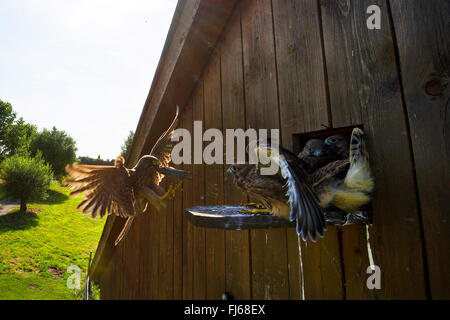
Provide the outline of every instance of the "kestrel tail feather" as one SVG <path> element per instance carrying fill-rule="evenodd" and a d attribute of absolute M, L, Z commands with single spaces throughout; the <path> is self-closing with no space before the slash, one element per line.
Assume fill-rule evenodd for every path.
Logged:
<path fill-rule="evenodd" d="M 133 221 L 134 219 L 134 217 L 128 217 L 123 228 L 115 241 L 115 245 L 116 247 L 125 236 L 126 236 L 130 229 Z"/>
<path fill-rule="evenodd" d="M 350 141 L 350 154 L 349 159 L 351 163 L 354 163 L 359 160 L 360 157 L 364 157 L 368 160 L 368 154 L 366 150 L 365 141 L 365 134 L 362 130 L 358 128 L 354 128 L 352 132 L 351 138 Z"/>
<path fill-rule="evenodd" d="M 374 184 L 370 168 L 368 152 L 366 151 L 364 133 L 360 128 L 354 128 L 352 134 L 350 142 L 350 167 L 347 173 L 345 180 L 345 184 L 356 191 L 361 191 L 369 193 L 373 190 Z"/>

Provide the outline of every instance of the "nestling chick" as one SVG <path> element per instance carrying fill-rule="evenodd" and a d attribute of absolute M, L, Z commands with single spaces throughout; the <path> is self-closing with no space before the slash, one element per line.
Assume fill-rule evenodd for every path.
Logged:
<path fill-rule="evenodd" d="M 350 158 L 349 157 L 349 145 L 347 140 L 344 136 L 340 135 L 332 135 L 325 140 L 325 143 L 331 152 L 333 152 L 337 158 L 342 160 Z"/>
<path fill-rule="evenodd" d="M 329 163 L 333 161 L 338 159 L 334 154 L 322 140 L 316 139 L 310 139 L 305 145 L 302 151 L 298 154 L 298 158 L 305 164 L 303 166 L 306 172 L 311 173 Z"/>

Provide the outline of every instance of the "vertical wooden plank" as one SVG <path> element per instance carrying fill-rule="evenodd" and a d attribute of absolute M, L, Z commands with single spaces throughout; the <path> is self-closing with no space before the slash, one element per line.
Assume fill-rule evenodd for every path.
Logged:
<path fill-rule="evenodd" d="M 183 197 L 184 189 L 182 185 L 182 188 L 178 189 L 174 198 L 173 213 L 174 220 L 173 225 L 173 239 L 174 243 L 173 258 L 173 300 L 181 300 L 183 297 L 183 229 L 183 218 L 184 214 L 183 207 Z M 184 117 L 180 115 L 178 126 L 178 128 L 183 128 L 184 122 Z M 177 169 L 184 169 L 183 164 L 177 165 L 173 164 L 173 167 Z"/>
<path fill-rule="evenodd" d="M 124 241 L 120 247 L 116 247 L 115 257 L 116 261 L 115 267 L 113 275 L 117 284 L 114 288 L 114 293 L 115 299 L 125 299 L 125 295 L 126 275 L 125 276 L 126 268 L 126 264 L 125 249 L 124 251 L 125 246 Z"/>
<path fill-rule="evenodd" d="M 242 58 L 242 45 L 240 15 L 240 11 L 238 7 L 232 15 L 219 47 L 221 58 L 222 109 L 223 125 L 224 138 L 226 129 L 245 128 L 245 112 L 243 79 Z M 251 279 L 250 266 L 249 231 L 225 231 L 226 258 L 226 291 L 232 293 L 235 299 L 251 299 Z M 243 202 L 242 194 L 233 183 L 233 177 L 224 172 L 224 200 L 225 204 L 238 204 Z M 225 165 L 223 170 L 227 170 L 229 166 Z"/>
<path fill-rule="evenodd" d="M 123 280 L 122 295 L 123 299 L 134 299 L 139 297 L 140 289 L 139 279 L 140 251 L 140 232 L 142 221 L 142 215 L 136 217 L 127 236 L 122 241 L 118 246 L 122 245 L 121 251 L 122 251 L 122 275 Z"/>
<path fill-rule="evenodd" d="M 265 0 L 248 1 L 244 0 L 240 3 L 241 7 L 245 88 L 246 114 L 247 126 L 256 129 L 264 129 L 279 128 L 280 123 L 278 105 L 275 56 L 271 1 Z M 252 279 L 253 299 L 289 299 L 289 283 L 286 236 L 286 229 L 277 229 L 275 230 L 251 230 Z"/>
<path fill-rule="evenodd" d="M 404 298 L 425 298 L 424 271 L 417 202 L 405 118 L 403 111 L 399 79 L 386 2 L 382 0 L 362 0 L 353 2 L 335 1 L 321 1 L 321 5 L 325 50 L 333 125 L 340 126 L 362 123 L 366 132 L 371 165 L 376 183 L 376 188 L 373 201 L 374 223 L 370 231 L 371 247 L 375 264 L 381 268 L 381 290 L 368 291 L 366 284 L 366 270 L 370 263 L 367 254 L 359 254 L 365 250 L 363 228 L 359 227 L 346 228 L 343 234 L 343 250 L 347 291 L 347 298 L 352 299 L 368 298 L 372 297 L 389 299 Z M 370 30 L 366 27 L 367 7 L 375 4 L 381 8 L 382 30 Z"/>
<path fill-rule="evenodd" d="M 149 267 L 148 274 L 149 295 L 149 299 L 153 300 L 158 299 L 159 291 L 159 283 L 158 279 L 159 275 L 159 253 L 160 245 L 159 247 L 161 229 L 160 228 L 160 212 L 155 208 L 149 204 L 150 208 L 147 211 L 148 223 L 150 235 L 149 240 L 149 244 L 147 247 L 148 253 L 148 257 L 149 261 L 147 263 Z"/>
<path fill-rule="evenodd" d="M 165 201 L 166 207 L 159 212 L 160 218 L 159 254 L 159 264 L 158 289 L 159 287 L 158 299 L 168 300 L 173 298 L 173 199 Z M 175 178 L 170 178 L 166 176 L 161 184 L 164 189 L 168 190 L 170 185 L 174 187 L 177 182 Z"/>
<path fill-rule="evenodd" d="M 122 255 L 121 250 L 120 248 L 116 248 L 112 254 L 110 264 L 108 265 L 108 269 L 110 269 L 110 286 L 111 288 L 110 299 L 119 299 L 118 289 L 122 287 L 122 276 L 120 275 L 122 260 Z"/>
<path fill-rule="evenodd" d="M 154 299 L 165 299 L 168 293 L 167 291 L 168 287 L 166 282 L 167 270 L 166 258 L 167 244 L 167 215 L 169 203 L 169 200 L 164 201 L 166 207 L 157 212 L 153 214 L 157 214 L 159 219 L 159 228 L 158 247 L 159 245 L 158 254 L 158 275 L 157 279 L 158 283 L 158 291 L 157 295 Z M 160 186 L 166 190 L 168 189 L 168 180 L 166 176 L 161 182 Z"/>
<path fill-rule="evenodd" d="M 108 265 L 107 263 L 108 276 L 107 280 L 109 285 L 110 290 L 108 296 L 110 297 L 107 299 L 112 299 L 116 298 L 114 294 L 115 288 L 120 286 L 120 282 L 117 282 L 118 278 L 117 276 L 115 280 L 113 285 L 113 279 L 112 274 L 114 273 L 114 269 L 118 266 L 117 265 L 120 261 L 116 258 L 115 257 L 117 254 L 117 250 L 114 250 L 114 251 L 111 256 L 111 261 Z"/>
<path fill-rule="evenodd" d="M 450 40 L 448 34 L 450 27 L 450 2 L 443 0 L 437 1 L 390 1 L 401 69 L 404 95 L 409 122 L 423 224 L 430 283 L 431 297 L 435 299 L 450 299 L 450 275 L 447 268 L 450 263 L 450 199 L 447 194 L 450 189 L 450 119 L 449 100 L 450 92 L 448 88 L 450 61 Z"/>
<path fill-rule="evenodd" d="M 104 270 L 99 284 L 100 286 L 100 299 L 103 300 L 110 300 L 112 297 L 111 292 L 112 294 L 112 289 L 111 284 L 112 280 L 110 275 L 112 270 L 112 266 L 110 266 L 110 267 Z"/>
<path fill-rule="evenodd" d="M 206 229 L 206 272 L 207 278 L 206 289 L 206 295 L 207 299 L 220 299 L 221 295 L 226 290 L 225 281 L 225 238 L 223 230 Z M 220 52 L 214 51 L 204 75 L 204 108 L 205 130 L 212 128 L 222 129 L 221 93 L 220 72 Z M 223 204 L 223 165 L 215 164 L 205 165 L 205 205 L 212 205 Z"/>
<path fill-rule="evenodd" d="M 282 126 L 282 141 L 288 147 L 292 147 L 292 134 L 299 133 L 323 129 L 322 125 L 329 125 L 322 47 L 320 29 L 320 19 L 316 0 L 295 0 L 287 2 L 273 1 L 274 23 L 278 72 L 280 115 Z"/>
<path fill-rule="evenodd" d="M 194 275 L 193 282 L 193 299 L 206 299 L 206 266 L 205 229 L 193 226 L 193 256 L 194 254 L 193 271 Z M 192 164 L 193 174 L 193 185 L 196 187 L 192 189 L 193 195 L 193 200 L 192 205 L 203 205 L 205 202 L 205 192 L 204 188 L 205 184 L 204 164 Z M 203 84 L 201 81 L 195 90 L 192 99 L 192 113 L 190 127 L 192 135 L 193 137 L 193 121 L 202 121 L 202 125 L 203 127 L 204 111 L 204 106 L 203 102 L 204 98 L 203 88 Z"/>
<path fill-rule="evenodd" d="M 150 299 L 150 291 L 151 285 L 150 281 L 151 267 L 150 263 L 151 261 L 151 248 L 152 244 L 151 240 L 153 236 L 153 230 L 155 227 L 150 224 L 151 214 L 151 208 L 147 208 L 147 210 L 143 214 L 140 219 L 141 223 L 139 224 L 141 237 L 140 242 L 140 246 L 141 250 L 140 254 L 139 273 L 140 290 L 142 299 Z"/>
<path fill-rule="evenodd" d="M 183 288 L 182 287 L 183 299 L 193 299 L 193 262 L 195 258 L 193 255 L 193 225 L 187 220 L 183 213 Z M 194 190 L 193 179 L 183 179 L 183 212 L 187 208 L 191 207 L 193 203 Z M 192 126 L 193 121 L 192 101 L 190 101 L 185 107 L 183 113 L 183 127 L 190 131 L 192 136 L 193 131 Z M 192 173 L 192 177 L 195 177 L 195 172 L 193 172 L 193 165 L 189 164 L 183 164 L 183 169 Z"/>
<path fill-rule="evenodd" d="M 320 29 L 320 20 L 317 1 L 313 0 L 301 1 L 273 1 L 275 39 L 276 43 L 281 124 L 283 145 L 292 150 L 293 146 L 292 134 L 313 131 L 322 129 L 322 125 L 329 125 L 323 56 Z M 305 299 L 342 299 L 344 295 L 338 234 L 336 227 L 328 227 L 325 238 L 320 240 L 315 244 L 308 244 L 302 243 L 302 259 L 305 284 L 304 282 Z M 291 298 L 301 298 L 301 293 L 299 285 L 300 281 L 298 245 L 296 231 L 292 228 L 288 233 L 291 291 Z"/>
<path fill-rule="evenodd" d="M 136 224 L 135 220 L 128 234 L 119 244 L 116 248 L 117 252 L 116 251 L 118 261 L 117 268 L 118 270 L 114 271 L 117 276 L 117 281 L 119 284 L 116 288 L 117 299 L 130 299 L 130 285 L 128 282 L 130 276 L 129 272 L 130 270 L 130 266 L 128 263 L 129 259 L 133 259 L 133 253 L 129 253 L 130 244 L 133 240 L 131 235 L 136 236 L 136 234 L 133 234 L 134 229 L 138 228 L 140 226 Z"/>

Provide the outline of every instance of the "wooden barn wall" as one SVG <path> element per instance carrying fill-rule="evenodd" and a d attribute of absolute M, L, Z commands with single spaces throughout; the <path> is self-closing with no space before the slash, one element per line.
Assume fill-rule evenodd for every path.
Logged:
<path fill-rule="evenodd" d="M 193 120 L 203 120 L 203 130 L 212 128 L 280 128 L 283 146 L 293 148 L 293 134 L 321 130 L 324 126 L 333 127 L 362 125 L 367 134 L 368 148 L 376 184 L 373 206 L 373 226 L 328 227 L 325 238 L 315 243 L 299 242 L 294 229 L 228 231 L 198 228 L 188 222 L 183 213 L 185 208 L 202 204 L 236 204 L 247 200 L 232 184 L 232 178 L 225 173 L 227 166 L 185 164 L 179 167 L 192 172 L 192 178 L 184 181 L 174 200 L 161 212 L 154 211 L 138 217 L 128 237 L 114 252 L 112 262 L 100 281 L 102 299 L 220 299 L 223 292 L 230 292 L 238 299 L 355 299 L 450 298 L 450 276 L 448 272 L 450 249 L 449 213 L 450 167 L 449 95 L 446 86 L 449 74 L 448 1 L 370 0 L 346 1 L 322 0 L 273 1 L 269 0 L 242 0 L 234 10 L 199 82 L 183 110 L 180 126 L 193 133 Z M 381 290 L 369 290 L 366 286 L 370 259 L 381 268 Z M 381 30 L 366 29 L 367 7 L 374 4 L 381 8 Z M 169 179 L 163 186 L 176 183 Z"/>

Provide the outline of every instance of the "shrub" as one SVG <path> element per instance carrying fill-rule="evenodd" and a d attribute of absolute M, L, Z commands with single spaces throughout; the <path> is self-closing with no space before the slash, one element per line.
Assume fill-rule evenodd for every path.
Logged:
<path fill-rule="evenodd" d="M 3 181 L 3 186 L 7 195 L 20 200 L 20 211 L 25 212 L 27 208 L 27 202 L 32 199 L 43 199 L 47 197 L 47 191 L 53 178 L 53 174 L 49 165 L 45 163 L 45 162 L 40 155 L 34 158 L 27 156 L 15 155 L 4 160 L 0 164 L 0 177 Z"/>
<path fill-rule="evenodd" d="M 60 179 L 65 173 L 65 166 L 76 161 L 76 155 L 75 153 L 77 149 L 75 145 L 75 141 L 63 131 L 59 131 L 54 126 L 51 131 L 45 129 L 41 132 L 33 136 L 31 144 L 31 152 L 33 156 L 37 154 L 40 151 L 43 157 L 51 166 L 56 176 Z"/>

